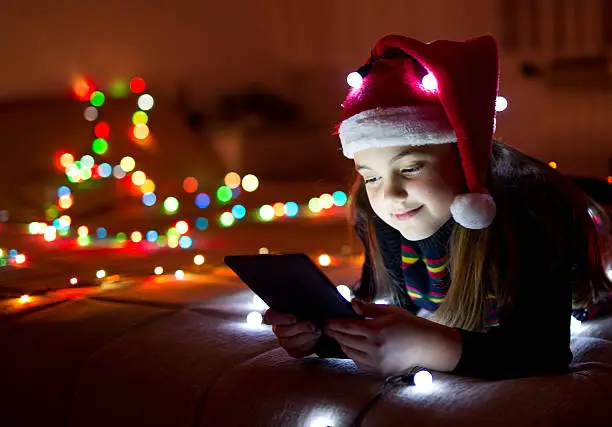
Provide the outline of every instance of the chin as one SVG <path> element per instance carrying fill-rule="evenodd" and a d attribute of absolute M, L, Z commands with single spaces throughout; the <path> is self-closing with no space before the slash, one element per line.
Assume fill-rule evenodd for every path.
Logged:
<path fill-rule="evenodd" d="M 408 227 L 397 227 L 398 231 L 409 241 L 416 241 L 423 240 L 432 236 L 436 231 L 435 229 L 427 227 L 420 228 Z"/>

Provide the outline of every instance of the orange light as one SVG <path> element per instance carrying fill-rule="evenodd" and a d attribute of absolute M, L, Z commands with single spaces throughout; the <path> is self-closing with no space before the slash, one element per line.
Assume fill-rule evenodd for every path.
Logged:
<path fill-rule="evenodd" d="M 29 295 L 25 294 L 27 295 L 22 295 L 19 300 L 20 303 L 24 304 L 30 302 L 31 299 Z"/>
<path fill-rule="evenodd" d="M 225 176 L 224 181 L 226 185 L 227 186 L 232 189 L 239 187 L 241 183 L 241 179 L 240 175 L 235 172 L 230 172 Z"/>
<path fill-rule="evenodd" d="M 185 221 L 178 221 L 175 226 L 176 231 L 180 234 L 182 235 L 188 232 L 189 228 L 189 226 L 187 222 Z"/>
<path fill-rule="evenodd" d="M 145 184 L 147 178 L 145 173 L 141 171 L 134 171 L 131 178 L 133 184 L 139 187 Z"/>
<path fill-rule="evenodd" d="M 284 204 L 280 202 L 278 202 L 273 205 L 274 213 L 275 216 L 280 217 L 284 216 L 285 211 L 284 206 Z"/>
<path fill-rule="evenodd" d="M 147 138 L 148 137 L 150 132 L 148 126 L 144 124 L 138 124 L 133 127 L 133 134 L 135 138 L 139 140 L 143 140 Z"/>
<path fill-rule="evenodd" d="M 188 193 L 193 193 L 197 191 L 198 189 L 199 184 L 196 178 L 192 177 L 188 177 L 184 179 L 183 184 L 183 189 Z"/>
<path fill-rule="evenodd" d="M 154 274 L 159 275 L 161 275 L 163 272 L 163 267 L 159 266 L 156 266 L 154 270 Z"/>
<path fill-rule="evenodd" d="M 73 84 L 72 88 L 75 95 L 79 100 L 84 101 L 89 101 L 91 94 L 96 90 L 92 82 L 82 78 L 80 78 Z"/>
<path fill-rule="evenodd" d="M 138 231 L 135 231 L 131 233 L 131 240 L 135 243 L 142 241 L 142 233 Z"/>
<path fill-rule="evenodd" d="M 68 195 L 69 196 L 63 196 L 59 198 L 58 205 L 60 208 L 65 210 L 70 208 L 73 204 L 73 200 L 72 196 Z"/>
<path fill-rule="evenodd" d="M 74 158 L 72 154 L 68 153 L 65 153 L 60 156 L 60 165 L 64 168 L 74 163 Z"/>
<path fill-rule="evenodd" d="M 558 165 L 557 164 L 556 162 L 552 161 L 551 162 L 550 161 L 548 165 L 551 167 L 551 168 L 556 169 Z"/>
<path fill-rule="evenodd" d="M 155 186 L 154 182 L 150 179 L 146 179 L 144 183 L 141 187 L 141 191 L 144 193 L 152 193 L 154 192 L 156 187 Z"/>
<path fill-rule="evenodd" d="M 329 266 L 331 263 L 331 258 L 330 256 L 326 254 L 323 254 L 318 257 L 318 263 L 322 266 Z"/>
<path fill-rule="evenodd" d="M 607 182 L 610 184 L 612 184 L 612 176 L 608 176 L 607 178 Z"/>

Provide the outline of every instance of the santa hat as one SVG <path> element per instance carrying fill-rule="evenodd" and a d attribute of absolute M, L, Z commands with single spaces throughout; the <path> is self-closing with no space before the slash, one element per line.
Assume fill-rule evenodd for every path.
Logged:
<path fill-rule="evenodd" d="M 468 192 L 455 197 L 450 210 L 455 221 L 466 228 L 485 229 L 492 223 L 496 213 L 495 203 L 486 188 L 495 119 L 495 108 L 499 79 L 499 65 L 497 45 L 492 36 L 485 36 L 461 42 L 442 40 L 426 43 L 402 36 L 391 35 L 383 38 L 377 43 L 365 65 L 348 77 L 357 79 L 343 104 L 344 116 L 338 130 L 344 155 L 352 159 L 355 152 L 376 147 L 457 143 Z"/>

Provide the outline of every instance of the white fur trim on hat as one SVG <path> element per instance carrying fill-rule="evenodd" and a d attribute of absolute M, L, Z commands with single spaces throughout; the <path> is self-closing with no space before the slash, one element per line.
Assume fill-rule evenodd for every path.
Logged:
<path fill-rule="evenodd" d="M 452 202 L 450 209 L 452 216 L 457 223 L 466 228 L 473 229 L 483 229 L 489 227 L 492 223 L 496 215 L 496 205 L 493 199 L 489 194 L 479 193 L 467 193 L 457 195 Z"/>
<path fill-rule="evenodd" d="M 343 121 L 338 129 L 344 155 L 350 159 L 354 158 L 354 153 L 365 149 L 381 147 L 410 145 L 411 146 L 452 143 L 456 142 L 456 135 L 441 105 L 420 105 L 389 108 L 377 108 L 361 112 Z"/>

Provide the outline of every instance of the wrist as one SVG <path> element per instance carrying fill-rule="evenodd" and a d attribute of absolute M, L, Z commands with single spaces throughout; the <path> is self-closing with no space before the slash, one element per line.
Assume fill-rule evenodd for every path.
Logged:
<path fill-rule="evenodd" d="M 448 372 L 454 370 L 461 358 L 462 348 L 461 333 L 455 328 L 446 326 L 424 319 L 427 324 L 422 339 L 422 345 L 417 366 L 443 372 Z"/>

